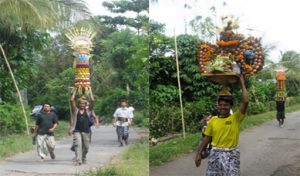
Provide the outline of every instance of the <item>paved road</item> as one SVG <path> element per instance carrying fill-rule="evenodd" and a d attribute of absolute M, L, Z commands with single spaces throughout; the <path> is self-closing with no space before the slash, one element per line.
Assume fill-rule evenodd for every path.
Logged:
<path fill-rule="evenodd" d="M 277 121 L 273 120 L 256 127 L 245 130 L 241 133 L 239 142 L 241 154 L 241 176 L 300 176 L 300 111 L 297 112 L 289 113 L 283 128 L 279 128 Z M 202 160 L 202 165 L 198 168 L 195 167 L 194 162 L 195 152 L 187 154 L 173 161 L 161 166 L 150 168 L 150 176 L 199 176 L 205 175 L 205 169 L 207 165 L 207 160 Z"/>
<path fill-rule="evenodd" d="M 87 157 L 87 164 L 79 166 L 73 166 L 72 159 L 75 155 L 70 149 L 70 146 L 73 138 L 69 137 L 61 141 L 57 142 L 55 151 L 56 159 L 52 161 L 49 156 L 44 162 L 38 162 L 37 154 L 35 150 L 31 151 L 11 157 L 0 163 L 0 176 L 40 176 L 44 175 L 51 176 L 69 176 L 89 170 L 94 169 L 97 167 L 102 166 L 110 162 L 112 158 L 121 153 L 126 147 L 118 147 L 115 129 L 111 126 L 101 126 L 97 129 L 93 129 L 92 143 Z M 136 130 L 130 129 L 130 141 L 132 141 L 139 138 Z"/>

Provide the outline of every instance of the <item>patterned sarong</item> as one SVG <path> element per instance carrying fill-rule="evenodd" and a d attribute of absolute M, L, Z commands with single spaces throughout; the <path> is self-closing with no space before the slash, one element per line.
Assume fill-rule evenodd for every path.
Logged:
<path fill-rule="evenodd" d="M 128 139 L 129 133 L 129 127 L 127 126 L 117 126 L 116 131 L 117 131 L 118 139 L 118 140 L 121 144 L 123 139 L 124 140 L 126 141 Z"/>
<path fill-rule="evenodd" d="M 240 174 L 240 153 L 238 148 L 226 149 L 213 147 L 210 154 L 208 162 L 207 173 L 206 171 L 206 176 L 239 176 Z"/>

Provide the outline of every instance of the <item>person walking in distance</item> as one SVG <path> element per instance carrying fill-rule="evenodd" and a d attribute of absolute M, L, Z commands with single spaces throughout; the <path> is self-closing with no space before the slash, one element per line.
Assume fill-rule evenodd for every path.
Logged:
<path fill-rule="evenodd" d="M 89 116 L 90 113 L 93 109 L 94 102 L 94 98 L 92 92 L 90 92 L 90 97 L 89 108 L 86 108 L 87 104 L 87 100 L 82 98 L 79 99 L 77 103 L 78 107 L 76 106 L 75 99 L 76 91 L 73 91 L 73 93 L 70 99 L 72 116 L 71 117 L 70 123 L 72 134 L 73 132 L 75 155 L 76 158 L 75 165 L 87 164 L 85 163 L 87 162 L 86 157 L 88 152 L 90 141 L 90 128 L 91 124 Z"/>
<path fill-rule="evenodd" d="M 284 98 L 280 98 L 282 99 L 276 100 L 276 101 L 277 119 L 279 123 L 279 126 L 282 127 L 283 127 L 285 116 L 285 102 Z"/>
<path fill-rule="evenodd" d="M 48 103 L 44 103 L 42 109 L 41 113 L 38 114 L 37 117 L 35 129 L 35 134 L 38 136 L 36 137 L 37 143 L 37 149 L 38 155 L 41 159 L 41 161 L 44 161 L 44 159 L 48 154 L 49 152 L 51 159 L 55 159 L 54 148 L 55 150 L 55 144 L 54 131 L 58 124 L 58 119 L 55 113 L 51 111 L 51 105 Z"/>
<path fill-rule="evenodd" d="M 124 146 L 123 141 L 124 141 L 127 146 L 128 144 L 129 131 L 129 127 L 132 123 L 133 115 L 133 110 L 132 108 L 128 108 L 128 103 L 126 99 L 122 99 L 120 102 L 120 107 L 116 109 L 116 110 L 113 116 L 113 126 L 116 126 L 116 130 L 118 138 L 118 142 L 120 143 L 120 147 Z"/>

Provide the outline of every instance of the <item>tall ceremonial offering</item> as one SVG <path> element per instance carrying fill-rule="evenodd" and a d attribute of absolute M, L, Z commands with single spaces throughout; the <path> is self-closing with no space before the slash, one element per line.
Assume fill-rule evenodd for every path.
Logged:
<path fill-rule="evenodd" d="M 286 97 L 287 97 L 285 89 L 286 88 L 285 83 L 286 80 L 285 71 L 284 69 L 278 69 L 274 71 L 276 72 L 276 78 L 277 84 L 276 82 L 276 87 L 277 91 L 276 89 L 275 101 L 285 101 Z"/>
<path fill-rule="evenodd" d="M 216 41 L 216 44 L 212 44 L 207 42 L 200 44 L 198 50 L 198 55 L 199 69 L 202 75 L 213 82 L 218 83 L 223 85 L 223 88 L 219 94 L 221 96 L 233 96 L 229 91 L 228 85 L 236 83 L 239 79 L 239 75 L 242 74 L 246 76 L 249 76 L 258 72 L 263 68 L 264 62 L 264 55 L 262 47 L 259 39 L 251 36 L 246 38 L 241 34 L 236 33 L 233 31 L 232 22 L 228 21 L 226 27 L 220 33 L 219 40 Z"/>
<path fill-rule="evenodd" d="M 80 95 L 89 93 L 91 89 L 90 76 L 89 64 L 89 60 L 91 57 L 90 51 L 91 52 L 93 47 L 92 40 L 94 37 L 96 33 L 91 30 L 92 29 L 84 28 L 74 28 L 70 30 L 66 33 L 66 37 L 70 40 L 70 47 L 74 50 L 73 54 L 74 58 L 75 76 L 75 88 L 79 94 Z"/>

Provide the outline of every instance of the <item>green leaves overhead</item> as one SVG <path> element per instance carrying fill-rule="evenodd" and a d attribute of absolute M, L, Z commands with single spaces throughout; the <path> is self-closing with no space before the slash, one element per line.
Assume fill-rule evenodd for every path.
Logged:
<path fill-rule="evenodd" d="M 83 0 L 70 0 L 66 1 L 62 0 L 0 0 L 1 11 L 0 12 L 0 24 L 13 28 L 20 27 L 25 30 L 27 28 L 53 29 L 56 27 L 61 27 L 70 25 L 70 23 L 83 18 L 89 16 L 90 14 L 86 5 Z"/>

